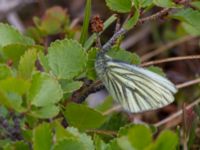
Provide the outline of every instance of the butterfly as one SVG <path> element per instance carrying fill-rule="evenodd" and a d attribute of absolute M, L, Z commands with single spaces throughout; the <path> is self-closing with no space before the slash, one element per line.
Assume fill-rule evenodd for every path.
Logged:
<path fill-rule="evenodd" d="M 133 113 L 137 113 L 157 109 L 163 107 L 173 102 L 174 98 L 173 94 L 177 92 L 175 85 L 167 79 L 155 73 L 141 67 L 134 65 L 129 64 L 118 60 L 115 60 L 103 53 L 99 52 L 95 64 L 95 69 L 98 76 L 105 86 L 110 95 L 114 98 L 113 99 L 120 103 L 124 109 L 128 111 Z"/>

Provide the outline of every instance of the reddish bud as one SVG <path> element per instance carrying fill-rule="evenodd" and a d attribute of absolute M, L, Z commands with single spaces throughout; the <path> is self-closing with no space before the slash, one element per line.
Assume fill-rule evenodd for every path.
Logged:
<path fill-rule="evenodd" d="M 103 31 L 103 26 L 104 28 L 103 22 L 100 18 L 100 17 L 101 16 L 97 15 L 93 17 L 91 21 L 91 26 L 92 32 L 98 33 L 102 31 Z"/>

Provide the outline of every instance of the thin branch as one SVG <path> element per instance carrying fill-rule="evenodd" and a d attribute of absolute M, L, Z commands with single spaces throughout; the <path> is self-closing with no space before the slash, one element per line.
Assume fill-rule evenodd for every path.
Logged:
<path fill-rule="evenodd" d="M 108 42 L 104 45 L 102 49 L 102 53 L 106 53 L 112 46 L 115 42 L 117 38 L 123 35 L 127 32 L 127 30 L 123 28 L 122 28 L 112 36 Z M 137 25 L 138 25 L 147 21 L 155 20 L 156 19 L 163 16 L 163 15 L 167 15 L 165 14 L 171 9 L 167 8 L 162 10 L 161 11 L 154 14 L 148 17 L 146 17 L 139 19 Z"/>
<path fill-rule="evenodd" d="M 140 65 L 140 66 L 144 67 L 152 65 L 161 64 L 162 63 L 171 62 L 185 60 L 189 60 L 200 59 L 200 55 L 192 55 L 190 56 L 183 56 L 179 57 L 167 58 L 159 60 L 147 62 Z"/>
<path fill-rule="evenodd" d="M 78 17 L 73 20 L 72 21 L 69 27 L 71 29 L 73 29 L 76 25 L 77 27 L 78 22 L 79 24 L 80 18 L 81 17 Z"/>
<path fill-rule="evenodd" d="M 143 23 L 148 21 L 155 20 L 163 16 L 168 14 L 168 12 L 172 9 L 170 8 L 166 8 L 150 16 L 139 19 L 138 23 L 136 24 L 143 24 Z"/>
<path fill-rule="evenodd" d="M 100 38 L 99 33 L 96 33 L 97 37 L 96 35 L 97 39 L 96 37 L 96 47 L 101 48 L 102 47 Z"/>
<path fill-rule="evenodd" d="M 110 136 L 114 137 L 112 136 L 116 137 L 117 136 L 117 132 L 113 131 L 103 130 L 88 130 L 85 132 L 90 133 L 94 133 L 106 135 Z"/>
<path fill-rule="evenodd" d="M 200 78 L 193 80 L 180 84 L 176 85 L 177 88 L 180 89 L 190 86 L 196 84 L 200 83 Z"/>
<path fill-rule="evenodd" d="M 121 48 L 126 49 L 127 49 L 134 46 L 134 45 L 140 41 L 149 34 L 150 34 L 151 30 L 151 26 L 149 24 L 145 24 L 144 28 L 143 26 L 142 29 L 138 31 L 134 31 L 134 34 L 130 34 L 130 36 L 126 37 L 122 42 L 120 46 Z"/>
<path fill-rule="evenodd" d="M 90 87 L 85 87 L 79 94 L 78 92 L 78 96 L 74 97 L 73 100 L 74 101 L 78 103 L 82 103 L 89 94 L 99 91 L 99 89 L 102 89 L 102 85 L 103 86 L 100 80 L 97 80 L 97 81 L 93 83 L 90 85 L 88 86 Z"/>
<path fill-rule="evenodd" d="M 117 39 L 118 38 L 123 35 L 128 31 L 123 28 L 122 28 L 112 36 L 109 41 L 105 44 L 104 45 L 102 48 L 102 52 L 105 53 L 109 50 L 110 50 L 112 46 L 115 42 Z"/>
<path fill-rule="evenodd" d="M 120 19 L 118 17 L 115 28 L 115 33 L 120 30 L 121 24 L 120 23 Z"/>
<path fill-rule="evenodd" d="M 103 111 L 103 115 L 108 115 L 114 112 L 122 110 L 122 106 L 121 105 L 117 105 L 109 109 L 104 112 Z"/>
<path fill-rule="evenodd" d="M 164 119 L 159 122 L 154 124 L 154 126 L 159 127 L 176 118 L 181 116 L 183 112 L 182 108 L 181 110 L 178 111 L 172 115 Z M 187 110 L 191 109 L 192 108 L 198 104 L 200 103 L 200 98 L 197 99 L 193 102 L 184 108 Z"/>
<path fill-rule="evenodd" d="M 176 46 L 191 40 L 195 39 L 197 36 L 186 36 L 184 37 L 179 39 L 166 44 L 167 45 L 162 46 L 157 49 L 142 56 L 141 59 L 143 61 L 145 61 L 159 54 L 172 48 Z"/>

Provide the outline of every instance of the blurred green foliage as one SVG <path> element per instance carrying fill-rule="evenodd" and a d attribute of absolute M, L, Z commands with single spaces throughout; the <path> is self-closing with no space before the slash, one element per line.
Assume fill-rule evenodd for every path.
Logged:
<path fill-rule="evenodd" d="M 83 88 L 89 88 L 81 79 L 86 79 L 96 81 L 97 79 L 94 67 L 95 58 L 98 51 L 93 44 L 97 37 L 95 33 L 88 38 L 85 34 L 87 34 L 91 6 L 88 3 L 86 9 L 86 22 L 81 31 L 70 27 L 70 17 L 63 8 L 57 6 L 47 9 L 42 18 L 34 17 L 35 26 L 29 27 L 26 36 L 19 33 L 16 29 L 9 25 L 1 23 L 0 28 L 0 121 L 3 122 L 0 126 L 0 149 L 7 150 L 26 150 L 30 149 L 39 150 L 70 150 L 72 149 L 83 150 L 172 150 L 179 149 L 180 144 L 180 140 L 176 132 L 168 130 L 164 130 L 160 133 L 156 130 L 152 130 L 151 125 L 145 124 L 134 124 L 130 122 L 129 117 L 126 113 L 122 112 L 105 115 L 102 113 L 113 106 L 111 97 L 98 106 L 91 108 L 85 104 L 79 104 L 72 102 L 73 96 L 76 96 L 76 92 Z M 194 1 L 190 4 L 199 10 L 188 8 L 175 3 L 171 0 L 164 1 L 158 0 L 127 0 L 123 1 L 119 0 L 105 0 L 107 6 L 113 11 L 121 13 L 129 13 L 133 7 L 136 13 L 126 24 L 128 30 L 135 25 L 139 19 L 141 9 L 147 9 L 156 7 L 171 8 L 177 8 L 176 13 L 170 15 L 170 18 L 178 20 L 181 27 L 187 34 L 196 35 L 200 35 L 200 14 L 198 1 Z M 137 65 L 141 63 L 140 57 L 137 54 L 121 49 L 116 43 L 108 54 L 113 58 Z M 104 25 L 104 29 L 102 32 L 116 20 L 117 16 L 111 16 Z M 45 42 L 49 37 L 57 35 L 59 40 L 51 42 L 50 46 L 45 46 Z M 148 69 L 162 75 L 165 75 L 160 68 L 152 66 Z M 10 128 L 20 131 L 19 137 L 11 137 L 12 133 Z M 189 135 L 194 140 L 194 125 Z M 82 39 L 78 39 L 76 35 L 82 33 Z M 189 140 L 190 146 L 193 141 Z"/>

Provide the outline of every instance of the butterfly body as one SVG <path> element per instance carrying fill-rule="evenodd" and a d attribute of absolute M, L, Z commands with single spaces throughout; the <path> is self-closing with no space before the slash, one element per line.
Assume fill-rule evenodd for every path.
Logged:
<path fill-rule="evenodd" d="M 110 94 L 113 98 L 115 100 L 121 104 L 125 110 L 136 113 L 156 109 L 165 106 L 169 104 L 175 100 L 173 94 L 177 92 L 176 88 L 175 88 L 174 84 L 165 78 L 157 74 L 143 68 L 123 62 L 116 60 L 114 60 L 110 57 L 103 53 L 99 53 L 96 60 L 95 65 L 96 72 Z"/>

